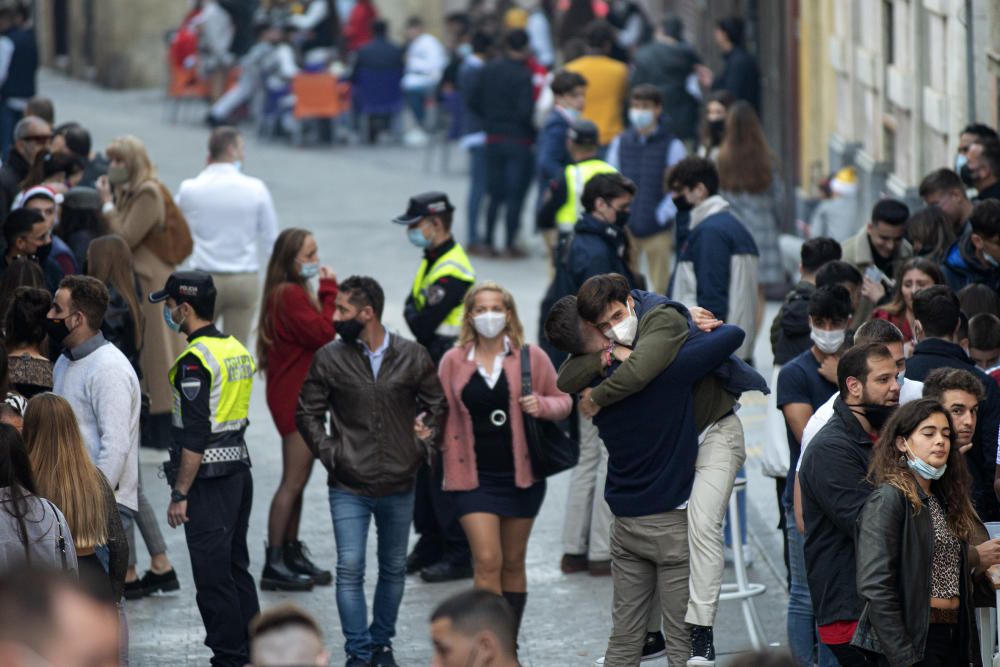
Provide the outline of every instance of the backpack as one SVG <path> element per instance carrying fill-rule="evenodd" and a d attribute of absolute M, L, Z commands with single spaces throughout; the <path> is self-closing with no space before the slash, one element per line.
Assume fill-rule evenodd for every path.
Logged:
<path fill-rule="evenodd" d="M 155 226 L 149 233 L 144 242 L 155 255 L 164 262 L 173 266 L 179 264 L 189 257 L 193 250 L 193 239 L 185 217 L 177 205 L 167 187 L 158 181 L 157 186 L 161 194 L 164 204 L 164 221 L 162 226 Z"/>

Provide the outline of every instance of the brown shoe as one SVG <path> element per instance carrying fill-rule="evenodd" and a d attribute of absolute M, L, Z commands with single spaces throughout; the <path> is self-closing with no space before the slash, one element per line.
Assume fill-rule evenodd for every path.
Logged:
<path fill-rule="evenodd" d="M 591 576 L 600 577 L 611 576 L 611 560 L 589 560 L 587 568 Z"/>
<path fill-rule="evenodd" d="M 560 565 L 561 571 L 566 574 L 570 574 L 588 571 L 588 561 L 585 554 L 580 555 L 574 554 L 563 554 Z"/>

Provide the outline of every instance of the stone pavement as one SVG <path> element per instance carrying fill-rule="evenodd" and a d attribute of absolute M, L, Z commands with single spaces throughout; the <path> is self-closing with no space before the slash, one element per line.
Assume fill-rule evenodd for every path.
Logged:
<path fill-rule="evenodd" d="M 387 294 L 385 322 L 391 329 L 407 333 L 402 316 L 403 303 L 420 255 L 408 242 L 402 229 L 388 221 L 404 209 L 408 195 L 431 188 L 448 191 L 457 207 L 456 230 L 461 241 L 465 228 L 465 176 L 460 172 L 465 156 L 453 153 L 450 173 L 442 173 L 437 157 L 429 169 L 424 151 L 391 147 L 348 147 L 294 148 L 282 142 L 258 142 L 249 129 L 244 170 L 265 180 L 271 189 L 282 227 L 301 226 L 315 232 L 323 262 L 331 265 L 342 279 L 355 272 L 376 276 Z M 566 576 L 557 568 L 561 552 L 561 525 L 568 475 L 550 479 L 547 496 L 530 541 L 528 557 L 529 597 L 521 642 L 523 663 L 540 667 L 585 667 L 603 653 L 610 625 L 610 580 L 581 574 Z M 163 181 L 175 191 L 181 180 L 197 173 L 205 162 L 207 130 L 194 122 L 202 109 L 191 110 L 187 123 L 167 124 L 160 91 L 109 92 L 43 72 L 40 91 L 54 98 L 58 122 L 77 120 L 92 131 L 96 147 L 103 149 L 114 136 L 133 133 L 143 139 Z M 165 520 L 160 523 L 182 584 L 179 593 L 128 603 L 132 665 L 202 665 L 208 662 L 183 533 L 167 528 Z M 784 644 L 786 593 L 773 483 L 759 474 L 759 455 L 763 438 L 763 397 L 749 395 L 740 414 L 748 430 L 749 522 L 755 563 L 749 576 L 768 588 L 756 601 L 769 641 Z M 261 571 L 268 505 L 280 477 L 280 442 L 266 407 L 261 377 L 253 393 L 248 441 L 253 456 L 256 490 L 249 538 L 254 575 Z M 410 577 L 399 618 L 395 648 L 401 665 L 430 664 L 431 650 L 426 621 L 435 604 L 451 592 L 466 588 L 470 582 L 429 585 Z M 528 237 L 534 251 L 530 259 L 508 262 L 477 259 L 478 278 L 498 280 L 514 293 L 530 339 L 535 340 L 539 303 L 548 281 L 545 259 L 534 237 Z M 335 551 L 326 496 L 325 475 L 319 468 L 308 485 L 301 531 L 317 562 L 331 570 L 335 564 Z M 336 665 L 342 663 L 344 652 L 332 586 L 304 594 L 260 593 L 263 608 L 290 599 L 319 617 Z M 716 627 L 717 649 L 726 658 L 751 647 L 737 603 L 722 603 Z M 158 513 L 166 515 L 168 487 L 157 475 L 158 455 L 144 450 L 142 468 L 147 494 Z M 367 590 L 371 601 L 375 575 L 374 530 L 370 531 Z M 763 343 L 756 356 L 769 369 L 770 354 Z M 148 564 L 147 553 L 139 546 L 140 569 Z"/>

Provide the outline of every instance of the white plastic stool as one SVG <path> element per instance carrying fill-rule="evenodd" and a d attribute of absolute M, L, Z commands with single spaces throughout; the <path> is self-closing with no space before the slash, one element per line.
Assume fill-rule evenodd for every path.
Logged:
<path fill-rule="evenodd" d="M 747 480 L 737 478 L 729 502 L 730 533 L 736 582 L 723 584 L 721 588 L 720 601 L 740 600 L 747 631 L 754 649 L 761 650 L 767 646 L 766 637 L 754 603 L 753 598 L 766 592 L 766 585 L 749 582 L 743 554 L 740 526 L 739 505 L 737 501 L 737 492 L 745 490 Z"/>

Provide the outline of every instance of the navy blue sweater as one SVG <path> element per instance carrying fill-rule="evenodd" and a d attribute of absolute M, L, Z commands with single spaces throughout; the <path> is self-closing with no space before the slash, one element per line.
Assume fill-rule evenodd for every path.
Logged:
<path fill-rule="evenodd" d="M 605 498 L 614 514 L 621 517 L 645 516 L 673 510 L 688 500 L 693 482 L 698 436 L 693 416 L 692 385 L 724 362 L 742 344 L 745 334 L 739 327 L 724 325 L 710 334 L 690 337 L 684 344 L 676 360 L 643 390 L 601 410 L 593 420 L 609 453 Z"/>

